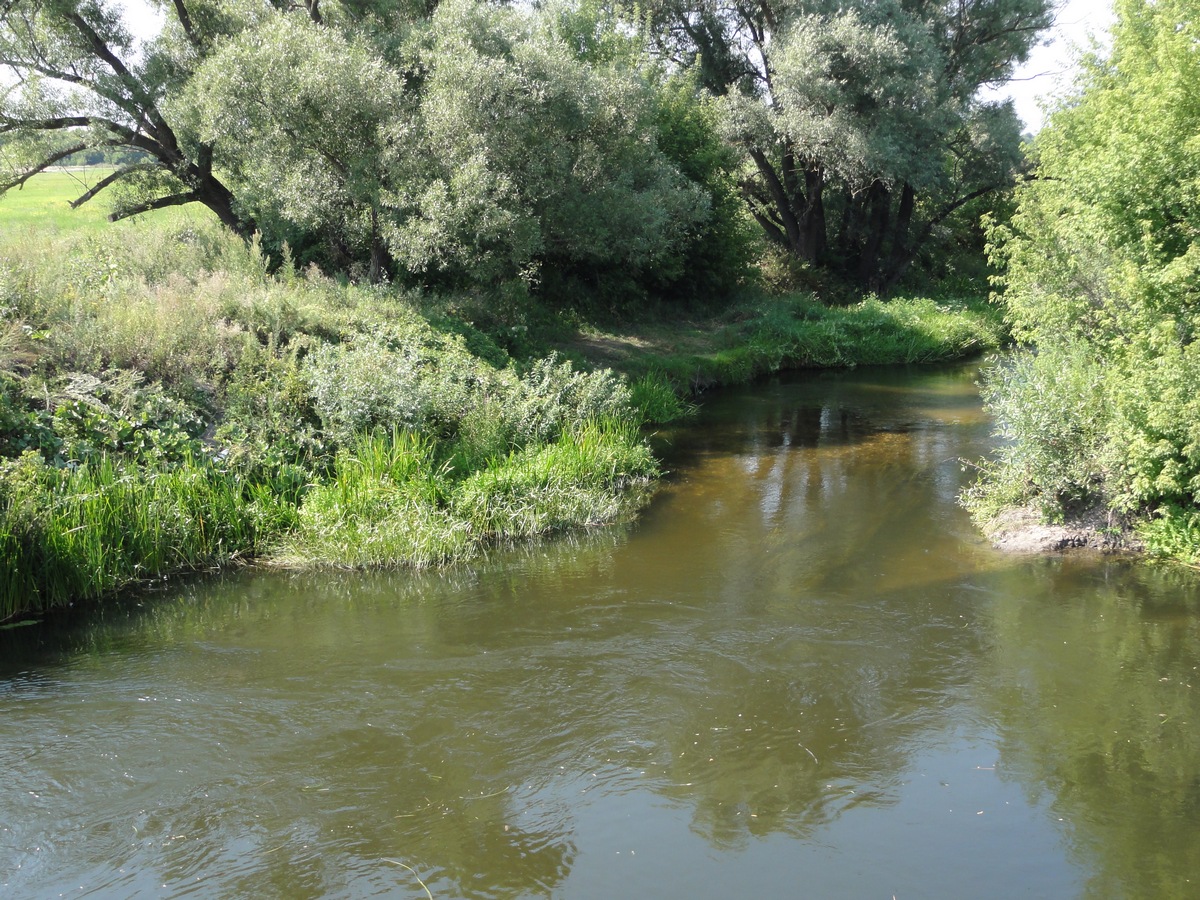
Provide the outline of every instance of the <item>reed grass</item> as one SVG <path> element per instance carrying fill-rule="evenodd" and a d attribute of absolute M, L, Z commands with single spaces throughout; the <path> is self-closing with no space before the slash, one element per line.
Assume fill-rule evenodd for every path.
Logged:
<path fill-rule="evenodd" d="M 28 453 L 0 469 L 0 556 L 5 563 L 0 580 L 0 619 L 24 611 L 42 611 L 74 601 L 92 599 L 168 574 L 219 566 L 257 553 L 290 519 L 277 500 L 252 490 L 235 474 L 223 472 L 205 460 L 191 460 L 169 469 L 151 464 L 137 467 L 105 458 L 70 469 L 49 466 L 36 454 Z"/>
<path fill-rule="evenodd" d="M 437 465 L 437 446 L 427 438 L 405 432 L 366 435 L 339 456 L 335 477 L 307 493 L 299 512 L 299 525 L 269 561 L 282 566 L 315 565 L 334 567 L 425 567 L 472 556 L 489 544 L 612 522 L 633 508 L 640 497 L 634 486 L 648 483 L 657 472 L 656 464 L 634 423 L 603 420 L 565 430 L 554 442 L 518 450 L 459 480 L 450 464 Z"/>
<path fill-rule="evenodd" d="M 629 488 L 657 476 L 657 465 L 633 422 L 601 419 L 565 431 L 553 444 L 524 449 L 463 480 L 450 499 L 453 512 L 466 523 L 477 540 L 512 540 L 572 528 L 604 524 L 620 518 L 638 498 Z"/>

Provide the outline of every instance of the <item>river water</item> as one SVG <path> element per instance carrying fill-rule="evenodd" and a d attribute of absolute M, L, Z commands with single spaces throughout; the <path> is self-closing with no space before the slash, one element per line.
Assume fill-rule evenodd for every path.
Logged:
<path fill-rule="evenodd" d="M 954 499 L 989 440 L 970 367 L 801 375 L 707 397 L 700 418 L 661 438 L 672 476 L 636 524 L 510 551 L 443 573 L 281 575 L 247 572 L 185 583 L 65 627 L 34 626 L 0 633 L 0 891 L 4 897 L 785 897 L 823 898 L 1200 897 L 1200 585 L 1192 572 L 1108 559 L 1006 558 L 983 543 Z"/>

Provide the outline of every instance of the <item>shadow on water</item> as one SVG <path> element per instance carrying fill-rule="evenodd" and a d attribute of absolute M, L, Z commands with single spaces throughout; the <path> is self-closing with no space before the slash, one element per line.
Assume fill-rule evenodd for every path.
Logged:
<path fill-rule="evenodd" d="M 1200 662 L 1196 580 L 1117 561 L 1013 560 L 991 551 L 953 501 L 966 476 L 959 461 L 984 451 L 988 434 L 968 369 L 797 377 L 708 398 L 703 415 L 672 443 L 672 478 L 636 524 L 509 551 L 442 572 L 273 575 L 241 571 L 98 613 L 86 623 L 0 635 L 0 765 L 12 775 L 0 788 L 0 887 L 21 898 L 83 890 L 112 895 L 424 896 L 423 883 L 435 897 L 615 896 L 646 889 L 656 896 L 1183 896 L 1200 857 L 1194 669 Z"/>

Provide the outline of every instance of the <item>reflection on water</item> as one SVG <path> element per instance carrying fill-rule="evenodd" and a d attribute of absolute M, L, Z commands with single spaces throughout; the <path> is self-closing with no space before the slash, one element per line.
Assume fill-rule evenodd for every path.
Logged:
<path fill-rule="evenodd" d="M 277 575 L 239 572 L 101 613 L 81 626 L 0 632 L 0 870 L 6 896 L 392 896 L 433 897 L 782 896 L 832 897 L 1187 896 L 1200 859 L 1200 752 L 1193 685 L 1200 656 L 1197 584 L 1189 575 L 1113 561 L 1012 560 L 989 550 L 954 503 L 966 459 L 983 452 L 987 431 L 969 370 L 806 376 L 711 397 L 700 420 L 663 438 L 674 475 L 638 524 L 494 555 L 479 564 L 431 574 Z"/>

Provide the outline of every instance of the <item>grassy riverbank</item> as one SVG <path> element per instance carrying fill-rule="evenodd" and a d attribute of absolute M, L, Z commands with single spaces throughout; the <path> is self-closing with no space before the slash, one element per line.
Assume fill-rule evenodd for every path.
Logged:
<path fill-rule="evenodd" d="M 269 274 L 259 251 L 203 223 L 161 220 L 98 233 L 88 229 L 6 230 L 0 241 L 0 559 L 0 618 L 102 596 L 174 572 L 208 568 L 248 559 L 288 566 L 422 566 L 467 557 L 489 544 L 611 521 L 634 511 L 658 472 L 641 427 L 682 415 L 696 391 L 790 367 L 932 361 L 995 346 L 1003 334 L 995 315 L 979 302 L 913 299 L 829 309 L 810 297 L 754 297 L 711 318 L 683 323 L 662 318 L 625 329 L 601 330 L 532 308 L 498 312 L 482 297 L 443 297 L 336 282 L 315 272 Z"/>

